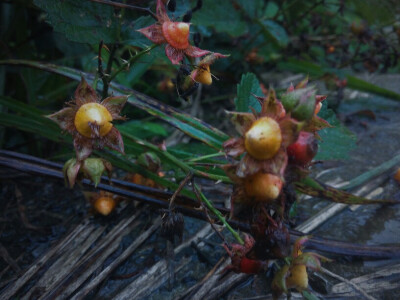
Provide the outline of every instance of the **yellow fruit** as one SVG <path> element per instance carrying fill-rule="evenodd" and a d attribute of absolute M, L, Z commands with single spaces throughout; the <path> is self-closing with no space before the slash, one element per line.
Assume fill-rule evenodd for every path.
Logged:
<path fill-rule="evenodd" d="M 109 133 L 112 128 L 112 117 L 110 113 L 107 108 L 102 105 L 98 103 L 85 103 L 79 108 L 75 116 L 74 123 L 76 128 L 79 133 L 86 137 L 91 138 L 95 137 L 92 125 L 97 125 L 99 128 L 99 135 L 104 136 Z"/>
<path fill-rule="evenodd" d="M 94 207 L 97 212 L 105 216 L 109 215 L 114 209 L 116 205 L 116 204 L 115 200 L 111 197 L 106 197 L 105 196 L 98 198 L 94 203 Z"/>
<path fill-rule="evenodd" d="M 244 183 L 245 189 L 246 194 L 250 197 L 254 197 L 257 201 L 264 202 L 269 202 L 275 200 L 279 195 L 281 191 L 283 183 L 279 177 L 275 175 L 264 173 L 257 173 L 253 175 L 246 178 Z"/>
<path fill-rule="evenodd" d="M 316 105 L 315 109 L 314 114 L 317 115 L 321 109 L 322 105 L 322 103 L 320 102 Z"/>
<path fill-rule="evenodd" d="M 400 183 L 400 168 L 398 168 L 394 175 L 394 179 L 399 183 Z"/>
<path fill-rule="evenodd" d="M 304 290 L 308 287 L 308 276 L 307 272 L 306 267 L 305 265 L 294 265 L 294 266 L 290 268 L 290 275 L 286 278 L 286 282 L 287 288 L 295 288 L 300 292 Z"/>
<path fill-rule="evenodd" d="M 245 137 L 245 147 L 248 153 L 255 158 L 259 160 L 264 160 L 272 158 L 276 154 L 280 148 L 282 143 L 282 136 L 280 128 L 278 123 L 273 119 L 269 117 L 262 117 L 254 122 L 250 129 L 246 132 Z"/>
<path fill-rule="evenodd" d="M 211 85 L 212 83 L 212 78 L 209 65 L 204 65 L 199 67 L 198 67 L 196 76 L 194 77 L 195 81 L 201 83 L 205 85 Z"/>

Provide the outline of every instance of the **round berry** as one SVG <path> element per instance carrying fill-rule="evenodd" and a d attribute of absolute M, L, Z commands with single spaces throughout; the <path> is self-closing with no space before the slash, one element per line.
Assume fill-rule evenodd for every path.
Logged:
<path fill-rule="evenodd" d="M 272 158 L 276 154 L 280 148 L 282 143 L 282 136 L 280 128 L 278 123 L 273 119 L 269 117 L 262 117 L 254 122 L 249 130 L 245 133 L 245 148 L 250 155 L 256 159 L 260 160 L 264 160 Z"/>
<path fill-rule="evenodd" d="M 78 110 L 75 116 L 74 123 L 77 131 L 82 135 L 86 137 L 91 138 L 95 137 L 95 134 L 93 126 L 98 126 L 99 130 L 99 135 L 104 136 L 109 133 L 112 128 L 112 117 L 108 109 L 99 103 L 91 102 L 82 105 Z"/>
<path fill-rule="evenodd" d="M 109 215 L 114 209 L 116 205 L 116 204 L 115 200 L 111 197 L 103 197 L 105 196 L 97 198 L 93 205 L 95 210 L 99 213 L 105 216 Z"/>
<path fill-rule="evenodd" d="M 297 165 L 305 166 L 309 164 L 317 153 L 318 149 L 318 143 L 313 133 L 301 131 L 296 142 L 292 144 L 287 148 L 287 152 L 290 162 Z"/>
<path fill-rule="evenodd" d="M 246 178 L 244 183 L 246 195 L 250 197 L 254 197 L 256 201 L 263 202 L 270 202 L 276 199 L 279 195 L 281 191 L 283 184 L 282 180 L 277 176 L 272 174 L 264 173 L 257 173 L 253 175 Z"/>

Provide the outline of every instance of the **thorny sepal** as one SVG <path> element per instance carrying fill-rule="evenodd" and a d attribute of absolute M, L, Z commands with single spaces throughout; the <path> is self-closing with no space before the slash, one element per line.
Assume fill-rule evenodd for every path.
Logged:
<path fill-rule="evenodd" d="M 99 145 L 101 150 L 104 146 L 106 146 L 110 148 L 123 154 L 125 154 L 124 151 L 124 145 L 122 137 L 119 131 L 114 127 L 113 127 L 109 133 L 106 139 L 101 139 Z"/>
<path fill-rule="evenodd" d="M 256 97 L 261 104 L 261 112 L 245 113 L 227 112 L 232 116 L 232 120 L 237 130 L 242 136 L 238 138 L 233 138 L 225 142 L 223 146 L 228 155 L 235 157 L 245 154 L 242 158 L 238 166 L 236 176 L 243 177 L 250 176 L 258 172 L 269 173 L 283 177 L 288 161 L 286 150 L 287 146 L 296 141 L 299 132 L 304 124 L 292 118 L 286 112 L 281 102 L 276 97 L 275 91 L 270 88 L 266 98 Z"/>
<path fill-rule="evenodd" d="M 243 178 L 254 174 L 259 172 L 268 173 L 274 174 L 282 177 L 283 178 L 286 167 L 288 162 L 288 158 L 286 152 L 280 150 L 273 158 L 265 160 L 260 161 L 254 159 L 251 155 L 247 154 L 242 158 L 237 168 L 236 175 Z"/>
<path fill-rule="evenodd" d="M 46 117 L 50 119 L 59 125 L 62 130 L 67 131 L 68 131 L 68 127 L 71 116 L 73 113 L 73 108 L 69 107 L 66 107 L 57 112 L 47 116 Z"/>
<path fill-rule="evenodd" d="M 104 99 L 101 103 L 104 107 L 106 107 L 109 112 L 116 117 L 113 118 L 113 120 L 125 120 L 126 118 L 120 115 L 122 109 L 126 103 L 129 97 L 129 95 L 125 95 L 127 96 L 111 96 Z"/>
<path fill-rule="evenodd" d="M 274 299 L 278 299 L 282 293 L 288 294 L 288 291 L 286 283 L 286 279 L 288 275 L 289 265 L 284 265 L 275 275 L 271 285 L 273 296 Z"/>
<path fill-rule="evenodd" d="M 79 164 L 75 158 L 72 158 L 65 163 L 63 167 L 63 172 L 65 181 L 69 186 L 71 188 L 73 187 L 77 178 L 81 165 L 81 164 L 80 162 Z"/>
<path fill-rule="evenodd" d="M 225 243 L 224 247 L 231 259 L 231 264 L 226 267 L 225 270 L 231 270 L 237 273 L 253 274 L 257 274 L 263 271 L 267 270 L 268 265 L 267 262 L 246 257 L 246 256 L 251 250 L 255 244 L 255 240 L 250 235 L 246 234 L 244 236 L 244 245 L 234 243 L 234 244 L 230 245 L 230 249 Z"/>
<path fill-rule="evenodd" d="M 207 85 L 211 85 L 212 83 L 212 75 L 210 71 L 210 65 L 214 63 L 215 60 L 228 57 L 230 55 L 225 55 L 218 53 L 212 53 L 212 54 L 205 56 L 197 65 L 195 69 L 191 72 L 190 77 L 193 81 Z"/>
<path fill-rule="evenodd" d="M 112 167 L 111 163 L 103 159 L 99 158 L 87 158 L 82 161 L 72 158 L 65 163 L 63 169 L 63 173 L 66 180 L 71 188 L 74 186 L 76 181 L 85 178 L 89 179 L 97 186 L 100 182 L 102 174 L 106 171 L 109 178 L 111 178 Z"/>
<path fill-rule="evenodd" d="M 179 64 L 185 55 L 192 57 L 200 57 L 210 53 L 210 51 L 200 49 L 189 44 L 189 35 L 190 23 L 184 22 L 174 22 L 168 17 L 165 6 L 162 0 L 157 0 L 156 17 L 157 15 L 157 23 L 138 30 L 137 31 L 143 34 L 154 43 L 159 44 L 166 44 L 165 51 L 167 56 L 173 64 Z"/>
<path fill-rule="evenodd" d="M 98 149 L 103 149 L 105 146 L 124 154 L 124 147 L 122 138 L 119 132 L 112 123 L 113 120 L 120 120 L 125 118 L 119 115 L 129 96 L 119 96 L 117 97 L 111 96 L 101 101 L 93 88 L 89 86 L 85 79 L 82 76 L 81 81 L 76 90 L 72 101 L 68 102 L 69 107 L 61 109 L 60 111 L 50 115 L 47 117 L 55 122 L 65 131 L 69 133 L 73 136 L 73 142 L 76 153 L 76 160 L 81 161 L 89 157 L 93 150 Z"/>
<path fill-rule="evenodd" d="M 308 253 L 303 253 L 293 259 L 292 264 L 295 265 L 303 265 L 315 271 L 319 271 L 321 267 L 321 261 L 328 262 L 333 261 L 329 259 L 318 254 L 310 252 L 306 252 Z"/>
<path fill-rule="evenodd" d="M 303 253 L 302 250 L 303 246 L 310 238 L 310 236 L 304 236 L 296 240 L 291 256 L 286 259 L 291 263 L 285 265 L 276 273 L 272 283 L 272 287 L 274 299 L 276 299 L 283 293 L 288 293 L 289 288 L 294 288 L 300 292 L 306 290 L 308 286 L 308 280 L 307 267 L 316 271 L 320 270 L 321 266 L 320 261 L 332 261 L 318 254 L 309 252 Z"/>
<path fill-rule="evenodd" d="M 161 161 L 159 157 L 153 152 L 146 152 L 141 154 L 140 154 L 136 162 L 140 165 L 144 167 L 148 170 L 154 173 L 158 173 L 160 171 L 161 167 Z"/>
<path fill-rule="evenodd" d="M 247 130 L 251 127 L 252 123 L 256 120 L 256 116 L 254 114 L 250 113 L 240 112 L 226 111 L 227 115 L 231 115 L 231 122 L 235 125 L 235 129 L 239 132 L 238 133 L 242 135 L 246 133 Z"/>
<path fill-rule="evenodd" d="M 86 82 L 83 77 L 81 77 L 81 81 L 76 90 L 75 89 L 74 97 L 75 105 L 80 106 L 87 103 L 93 102 L 97 102 L 98 97 L 95 90 Z"/>

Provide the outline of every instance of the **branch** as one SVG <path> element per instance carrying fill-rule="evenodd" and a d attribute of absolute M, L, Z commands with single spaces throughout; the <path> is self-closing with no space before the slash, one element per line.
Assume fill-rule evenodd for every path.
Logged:
<path fill-rule="evenodd" d="M 305 244 L 307 248 L 332 254 L 377 259 L 400 258 L 400 246 L 373 246 L 356 244 L 314 237 Z M 48 162 L 44 165 L 45 160 L 27 155 L 17 153 L 9 151 L 0 150 L 0 166 L 11 168 L 22 172 L 39 176 L 45 176 L 64 181 L 61 165 L 53 162 Z M 172 193 L 151 188 L 145 187 L 118 180 L 112 179 L 112 184 L 120 185 L 120 187 L 102 183 L 98 184 L 97 188 L 106 191 L 125 197 L 129 199 L 139 201 L 162 208 L 168 208 L 169 204 L 168 200 L 172 195 Z M 202 220 L 208 221 L 207 217 L 204 212 L 196 210 L 197 202 L 187 197 L 177 196 L 176 201 L 179 199 L 180 204 L 175 203 L 175 209 L 185 215 Z M 236 220 L 225 220 L 229 225 L 244 232 L 250 232 L 250 226 L 246 223 Z M 290 230 L 291 240 L 293 242 L 299 237 L 304 236 L 304 233 L 294 230 Z M 85 178 L 81 184 L 95 188 L 94 184 Z M 229 214 L 229 211 L 223 208 L 216 209 L 222 214 Z M 125 188 L 121 188 L 121 186 L 132 187 L 141 192 L 134 192 Z"/>
<path fill-rule="evenodd" d="M 158 19 L 155 13 L 152 12 L 149 7 L 141 7 L 127 4 L 116 2 L 111 1 L 107 0 L 89 0 L 89 1 L 103 4 L 108 5 L 119 8 L 124 8 L 134 10 L 142 11 L 148 14 L 156 20 L 158 20 Z"/>

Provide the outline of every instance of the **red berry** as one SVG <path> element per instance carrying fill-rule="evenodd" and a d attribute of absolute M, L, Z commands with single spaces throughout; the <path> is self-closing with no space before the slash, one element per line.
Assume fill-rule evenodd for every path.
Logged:
<path fill-rule="evenodd" d="M 260 273 L 263 269 L 264 266 L 263 265 L 262 261 L 250 259 L 246 257 L 244 257 L 241 259 L 240 266 L 240 271 L 241 273 L 252 274 L 256 274 Z"/>
<path fill-rule="evenodd" d="M 316 139 L 313 133 L 301 131 L 296 142 L 292 144 L 287 148 L 287 152 L 290 162 L 299 165 L 303 166 L 307 166 L 312 160 L 316 154 L 318 149 L 318 144 Z"/>

